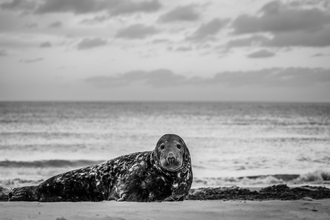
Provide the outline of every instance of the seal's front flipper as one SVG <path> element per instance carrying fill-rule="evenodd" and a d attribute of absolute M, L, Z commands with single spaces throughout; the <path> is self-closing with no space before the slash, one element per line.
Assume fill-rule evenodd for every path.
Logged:
<path fill-rule="evenodd" d="M 164 201 L 170 201 L 168 202 L 177 201 L 184 201 L 184 196 L 178 196 L 172 195 L 168 197 L 163 200 Z"/>
<path fill-rule="evenodd" d="M 39 199 L 39 197 L 37 191 L 37 187 L 35 186 L 28 186 L 24 187 L 14 188 L 9 194 L 9 201 L 38 201 Z"/>

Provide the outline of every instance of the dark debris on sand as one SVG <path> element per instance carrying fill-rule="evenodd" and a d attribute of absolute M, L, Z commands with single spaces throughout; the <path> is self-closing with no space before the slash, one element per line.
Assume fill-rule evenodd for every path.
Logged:
<path fill-rule="evenodd" d="M 295 187 L 291 188 L 286 185 L 274 185 L 264 188 L 259 191 L 250 190 L 245 188 L 240 188 L 235 186 L 231 187 L 209 187 L 203 188 L 191 189 L 188 196 L 187 195 L 186 200 L 298 200 L 307 197 L 317 200 L 318 199 L 330 199 L 330 189 L 325 187 L 319 187 L 307 186 Z M 10 190 L 0 186 L 0 201 L 8 201 L 8 195 Z"/>
<path fill-rule="evenodd" d="M 252 191 L 248 189 L 236 187 L 237 186 L 229 187 L 222 187 L 210 188 L 212 187 L 205 188 L 191 189 L 186 199 L 189 200 L 298 200 L 307 197 L 314 199 L 323 199 L 330 198 L 330 188 L 320 187 L 304 186 L 291 188 L 286 185 L 275 185 L 263 188 L 259 191 Z"/>

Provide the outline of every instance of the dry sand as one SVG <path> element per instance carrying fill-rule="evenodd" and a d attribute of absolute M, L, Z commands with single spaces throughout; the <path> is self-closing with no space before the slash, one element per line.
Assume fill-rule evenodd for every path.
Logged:
<path fill-rule="evenodd" d="M 5 220 L 14 219 L 70 220 L 79 219 L 127 220 L 134 219 L 134 220 L 145 219 L 155 220 L 167 219 L 207 220 L 218 219 L 224 220 L 229 219 L 243 219 L 252 220 L 265 219 L 269 220 L 276 219 L 311 219 L 315 220 L 319 219 L 330 220 L 330 199 L 318 200 L 307 199 L 302 200 L 290 201 L 281 201 L 277 200 L 267 201 L 223 201 L 219 200 L 213 201 L 195 201 L 173 202 L 151 203 L 119 202 L 112 201 L 94 202 L 67 202 L 51 203 L 29 202 L 0 202 L 0 218 Z"/>

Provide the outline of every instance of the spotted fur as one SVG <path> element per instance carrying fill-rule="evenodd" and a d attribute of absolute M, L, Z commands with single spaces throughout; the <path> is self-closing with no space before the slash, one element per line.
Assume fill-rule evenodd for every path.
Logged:
<path fill-rule="evenodd" d="M 153 151 L 140 152 L 118 157 L 100 164 L 71 171 L 51 177 L 37 186 L 33 186 L 14 188 L 9 196 L 9 201 L 39 201 L 46 202 L 69 201 L 99 201 L 106 200 L 129 201 L 145 202 L 160 201 L 182 201 L 188 193 L 192 183 L 193 176 L 189 151 L 183 140 L 178 135 L 168 134 L 161 137 Z M 164 167 L 160 162 L 160 144 L 165 143 L 170 147 L 175 148 L 173 144 L 178 142 L 182 144 L 182 156 L 178 152 L 177 160 L 182 159 L 182 165 L 174 171 L 170 171 Z"/>

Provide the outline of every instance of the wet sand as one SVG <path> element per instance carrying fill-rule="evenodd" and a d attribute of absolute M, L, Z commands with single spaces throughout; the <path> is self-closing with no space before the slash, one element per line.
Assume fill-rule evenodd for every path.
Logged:
<path fill-rule="evenodd" d="M 219 219 L 225 220 L 228 219 L 242 219 L 251 220 L 266 219 L 270 220 L 275 219 L 325 219 L 330 219 L 330 199 L 316 200 L 307 198 L 300 200 L 282 201 L 278 200 L 266 201 L 224 201 L 220 200 L 208 201 L 195 201 L 173 202 L 151 203 L 119 202 L 112 201 L 92 202 L 70 202 L 50 203 L 28 202 L 0 202 L 0 219 L 22 219 L 63 220 L 86 219 L 121 220 L 157 219 L 161 220 L 176 219 L 199 220 L 202 219 L 206 220 Z"/>
<path fill-rule="evenodd" d="M 2 197 L 3 202 L 0 202 L 0 220 L 28 219 L 59 220 L 86 219 L 121 220 L 156 219 L 185 219 L 189 220 L 236 219 L 243 219 L 252 220 L 265 219 L 269 220 L 276 219 L 326 219 L 330 219 L 330 189 L 323 187 L 313 187 L 309 186 L 297 187 L 289 187 L 285 185 L 276 185 L 260 189 L 256 188 L 223 187 L 215 188 L 212 187 L 192 189 L 184 202 L 154 202 L 148 203 L 105 201 L 97 202 L 59 202 L 51 203 L 29 202 L 7 202 L 9 189 L 2 188 Z"/>

